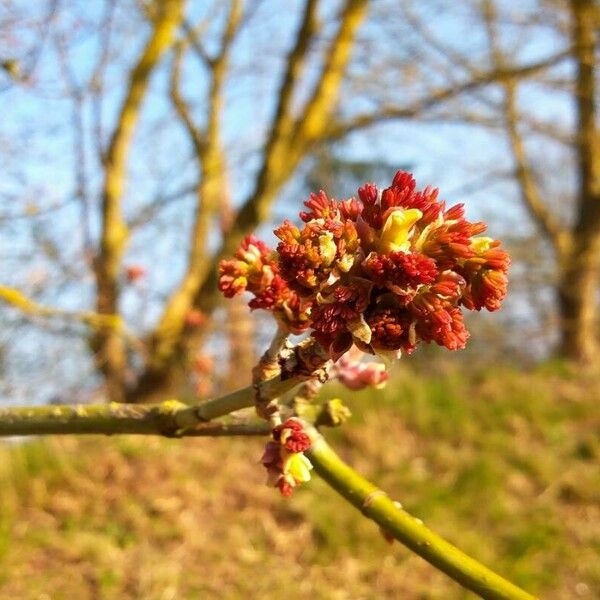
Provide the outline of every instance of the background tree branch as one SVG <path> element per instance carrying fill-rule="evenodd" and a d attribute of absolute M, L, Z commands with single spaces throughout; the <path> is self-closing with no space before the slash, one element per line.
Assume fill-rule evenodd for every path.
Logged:
<path fill-rule="evenodd" d="M 220 52 L 209 61 L 210 85 L 208 100 L 208 121 L 203 132 L 194 123 L 190 110 L 179 89 L 181 64 L 184 48 L 183 44 L 178 45 L 171 76 L 171 98 L 179 116 L 184 123 L 194 149 L 200 175 L 197 191 L 197 201 L 195 222 L 191 237 L 187 269 L 181 282 L 169 298 L 157 326 L 152 334 L 150 342 L 150 356 L 147 368 L 152 371 L 160 369 L 167 360 L 173 362 L 172 350 L 185 325 L 185 319 L 190 310 L 209 264 L 208 237 L 215 219 L 223 205 L 229 205 L 226 161 L 220 134 L 220 122 L 222 118 L 223 88 L 228 68 L 228 59 L 232 43 L 242 21 L 242 2 L 234 0 L 231 5 L 228 18 L 222 38 Z M 179 356 L 179 361 L 185 361 L 185 357 Z M 188 32 L 192 37 L 194 32 Z"/>
<path fill-rule="evenodd" d="M 367 4 L 365 0 L 349 0 L 342 11 L 337 34 L 329 48 L 323 69 L 311 100 L 301 117 L 294 117 L 292 110 L 292 100 L 307 60 L 307 55 L 317 29 L 316 13 L 318 5 L 317 0 L 307 0 L 294 45 L 287 56 L 287 64 L 278 94 L 278 98 L 255 187 L 248 198 L 236 214 L 219 250 L 210 260 L 204 273 L 204 277 L 193 298 L 193 306 L 210 315 L 218 301 L 217 280 L 217 271 L 220 260 L 232 253 L 243 236 L 255 229 L 265 218 L 277 192 L 296 169 L 301 159 L 307 155 L 311 141 L 308 137 L 309 131 L 301 129 L 306 120 L 315 123 L 317 112 L 323 128 L 336 103 L 336 91 L 339 87 L 357 29 L 364 17 Z M 132 392 L 131 397 L 143 401 L 147 399 L 149 394 L 164 394 L 161 383 L 177 387 L 179 379 L 169 369 L 176 357 L 184 357 L 191 347 L 198 346 L 203 335 L 202 331 L 182 328 L 180 324 L 176 331 L 177 335 L 169 335 L 168 343 L 160 343 L 160 336 L 153 338 L 159 340 L 160 352 L 140 377 L 138 388 Z M 214 185 L 214 194 L 223 193 L 223 179 L 215 178 L 211 184 L 209 178 L 215 171 L 214 166 L 212 173 L 203 171 L 200 185 Z M 222 156 L 215 152 L 213 164 L 222 165 Z M 309 135 L 315 135 L 313 123 Z M 206 170 L 206 160 L 202 167 Z"/>
<path fill-rule="evenodd" d="M 569 51 L 562 51 L 546 59 L 525 65 L 505 68 L 494 68 L 485 72 L 476 73 L 466 81 L 435 90 L 422 98 L 403 106 L 384 106 L 376 111 L 357 115 L 345 121 L 333 121 L 326 132 L 326 139 L 331 141 L 339 139 L 355 131 L 393 120 L 414 118 L 419 116 L 430 109 L 465 93 L 474 91 L 487 85 L 515 79 L 529 77 L 555 65 L 569 57 Z"/>
<path fill-rule="evenodd" d="M 122 215 L 121 203 L 126 175 L 127 156 L 143 99 L 148 86 L 150 75 L 166 50 L 170 47 L 177 27 L 183 16 L 184 0 L 168 0 L 158 4 L 158 10 L 152 25 L 152 33 L 130 75 L 128 87 L 109 145 L 103 159 L 105 168 L 102 198 L 102 224 L 100 244 L 95 266 L 97 289 L 97 311 L 101 314 L 118 314 L 119 284 L 121 261 L 128 235 L 127 227 Z M 102 328 L 91 342 L 97 354 L 99 366 L 105 376 L 108 395 L 112 401 L 124 401 L 127 360 L 122 340 L 111 328 Z"/>

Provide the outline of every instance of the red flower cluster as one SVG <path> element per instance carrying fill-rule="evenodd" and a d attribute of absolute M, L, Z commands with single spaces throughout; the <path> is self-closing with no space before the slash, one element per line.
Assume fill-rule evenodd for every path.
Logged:
<path fill-rule="evenodd" d="M 303 431 L 303 425 L 298 419 L 289 418 L 282 424 L 275 427 L 272 432 L 272 440 L 267 443 L 261 462 L 268 471 L 268 484 L 278 488 L 283 496 L 289 497 L 297 485 L 310 480 L 310 472 L 312 465 L 303 453 L 311 447 L 310 437 Z"/>
<path fill-rule="evenodd" d="M 461 309 L 495 311 L 506 295 L 509 257 L 496 240 L 478 236 L 486 230 L 486 224 L 466 221 L 462 204 L 448 208 L 438 198 L 438 190 L 430 187 L 418 192 L 412 174 L 399 171 L 389 188 L 381 190 L 371 183 L 358 189 L 358 199 L 339 201 L 328 198 L 324 192 L 313 194 L 305 204 L 307 210 L 300 213 L 302 228 L 287 221 L 274 231 L 280 242 L 274 251 L 252 236 L 246 238 L 232 260 L 222 262 L 220 270 L 220 288 L 227 298 L 247 290 L 254 295 L 249 307 L 269 310 L 292 334 L 312 329 L 312 335 L 336 358 L 354 345 L 367 353 L 412 353 L 419 341 L 434 342 L 453 350 L 464 347 L 468 338 Z"/>
<path fill-rule="evenodd" d="M 248 304 L 253 309 L 262 309 L 272 311 L 275 317 L 293 333 L 301 333 L 309 327 L 310 302 L 306 302 L 294 291 L 290 287 L 280 274 L 280 270 L 276 254 L 261 241 L 250 235 L 243 240 L 235 255 L 234 260 L 222 261 L 219 270 L 219 288 L 224 295 L 229 298 L 247 291 L 251 292 L 255 296 Z"/>

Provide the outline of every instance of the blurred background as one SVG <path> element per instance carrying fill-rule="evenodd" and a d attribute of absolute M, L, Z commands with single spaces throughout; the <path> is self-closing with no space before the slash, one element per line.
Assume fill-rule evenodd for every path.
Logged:
<path fill-rule="evenodd" d="M 216 288 L 216 266 L 252 230 L 271 243 L 273 224 L 295 216 L 309 192 L 323 189 L 334 198 L 349 198 L 365 180 L 385 187 L 398 169 L 412 170 L 420 186 L 434 184 L 448 204 L 465 203 L 469 220 L 487 220 L 491 237 L 502 239 L 513 257 L 509 296 L 501 313 L 469 315 L 469 348 L 456 353 L 428 347 L 401 361 L 385 391 L 347 395 L 355 418 L 330 436 L 343 455 L 441 533 L 545 598 L 600 598 L 600 411 L 598 396 L 600 274 L 599 5 L 596 0 L 422 0 L 245 0 L 195 2 L 191 0 L 2 0 L 0 10 L 0 401 L 4 405 L 103 401 L 152 402 L 175 396 L 200 399 L 244 385 L 273 328 L 269 318 L 248 311 L 243 299 L 222 302 Z M 385 544 L 371 523 L 362 521 L 318 481 L 286 503 L 262 485 L 259 441 L 94 439 L 45 440 L 0 446 L 0 597 L 13 598 L 385 598 L 460 598 L 469 596 L 406 550 Z M 345 394 L 326 386 L 324 395 Z"/>

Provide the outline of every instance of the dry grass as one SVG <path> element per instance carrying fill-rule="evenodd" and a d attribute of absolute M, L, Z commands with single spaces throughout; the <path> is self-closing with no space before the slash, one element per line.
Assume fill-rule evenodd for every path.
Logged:
<path fill-rule="evenodd" d="M 0 447 L 0 599 L 195 598 L 378 599 L 382 598 L 447 599 L 470 597 L 459 588 L 399 545 L 388 546 L 374 527 L 317 480 L 288 502 L 263 485 L 263 473 L 256 463 L 262 449 L 260 440 L 172 440 L 126 438 L 58 438 Z M 424 379 L 414 374 L 401 374 L 383 394 L 358 394 L 351 402 L 356 417 L 350 425 L 329 435 L 337 448 L 356 467 L 377 481 L 417 516 L 475 556 L 547 599 L 600 598 L 600 405 L 597 400 L 600 384 L 541 372 L 526 375 L 498 370 L 464 377 L 453 372 Z"/>

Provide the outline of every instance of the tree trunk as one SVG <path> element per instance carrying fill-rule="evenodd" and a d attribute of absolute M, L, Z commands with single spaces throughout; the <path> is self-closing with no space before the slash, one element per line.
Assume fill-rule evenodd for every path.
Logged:
<path fill-rule="evenodd" d="M 571 246 L 561 261 L 560 281 L 558 293 L 561 321 L 561 352 L 564 357 L 585 364 L 590 364 L 599 357 L 597 311 L 600 276 L 600 145 L 596 114 L 596 84 L 595 79 L 598 7 L 597 2 L 586 0 L 571 0 L 573 50 L 577 68 L 575 82 L 575 96 L 577 120 L 577 132 L 575 145 L 578 173 L 577 217 L 571 239 Z"/>
<path fill-rule="evenodd" d="M 598 292 L 600 284 L 600 232 L 595 232 L 588 238 L 575 238 L 573 248 L 561 267 L 558 288 L 558 300 L 560 319 L 560 355 L 569 360 L 582 364 L 591 364 L 600 357 L 599 333 L 597 313 L 598 305 Z"/>

